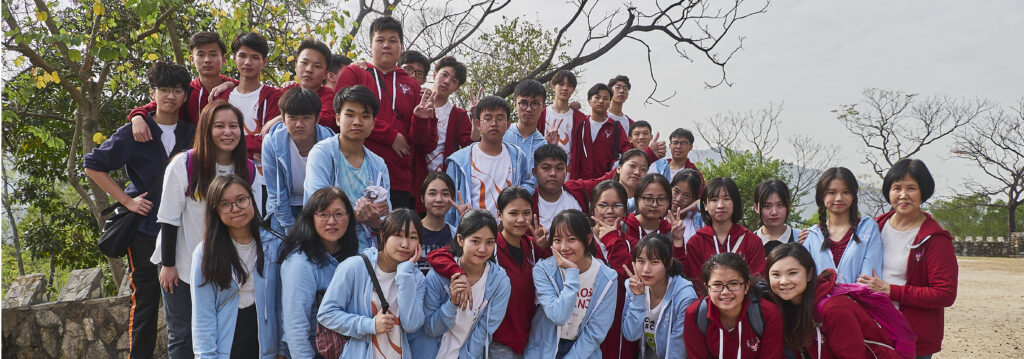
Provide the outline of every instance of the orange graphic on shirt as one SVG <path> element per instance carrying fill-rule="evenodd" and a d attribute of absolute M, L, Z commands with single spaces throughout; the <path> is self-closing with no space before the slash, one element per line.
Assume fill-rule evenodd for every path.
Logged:
<path fill-rule="evenodd" d="M 559 118 L 553 123 L 554 127 L 554 130 L 559 131 L 560 135 L 559 136 L 559 143 L 564 146 L 568 144 L 570 138 L 570 134 L 566 133 L 564 137 L 562 137 L 560 129 L 562 124 L 565 120 L 564 118 Z"/>
<path fill-rule="evenodd" d="M 375 350 L 382 356 L 386 357 L 386 356 L 380 346 L 378 339 L 382 334 L 386 338 L 391 349 L 401 356 L 402 353 L 401 338 L 397 338 L 397 345 L 395 340 L 391 338 L 392 333 L 393 332 L 389 331 L 384 333 L 372 336 L 372 342 Z M 371 307 L 372 313 L 377 313 L 379 309 L 377 303 L 371 302 Z M 400 320 L 396 315 L 395 326 L 400 328 Z"/>
<path fill-rule="evenodd" d="M 502 190 L 512 184 L 507 178 L 510 174 L 506 175 L 504 186 L 500 186 L 494 182 L 493 178 L 477 167 L 471 153 L 470 159 L 473 172 L 471 177 L 480 181 L 479 196 L 479 209 L 487 209 L 486 204 L 486 200 L 490 197 L 496 198 L 498 194 L 500 194 Z M 488 182 L 493 186 L 494 192 L 493 196 L 488 196 Z M 511 173 L 511 168 L 509 170 Z"/>

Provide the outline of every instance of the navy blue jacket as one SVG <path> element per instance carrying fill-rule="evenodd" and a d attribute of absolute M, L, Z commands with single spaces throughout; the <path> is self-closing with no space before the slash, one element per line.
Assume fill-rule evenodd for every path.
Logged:
<path fill-rule="evenodd" d="M 139 224 L 138 231 L 149 236 L 156 236 L 159 231 L 159 226 L 156 222 L 161 196 L 163 174 L 170 158 L 192 146 L 195 129 L 193 124 L 183 121 L 178 121 L 175 131 L 176 144 L 168 157 L 160 139 L 162 131 L 153 119 L 153 111 L 144 116 L 153 140 L 141 143 L 134 140 L 130 123 L 118 128 L 111 137 L 84 157 L 84 166 L 89 169 L 108 173 L 125 167 L 130 183 L 125 189 L 125 193 L 132 197 L 148 192 L 145 198 L 153 203 L 152 211 Z"/>

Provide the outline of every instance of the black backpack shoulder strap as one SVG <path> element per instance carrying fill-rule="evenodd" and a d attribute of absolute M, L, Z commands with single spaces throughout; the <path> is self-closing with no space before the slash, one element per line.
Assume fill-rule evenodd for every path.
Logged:
<path fill-rule="evenodd" d="M 762 312 L 760 308 L 760 300 L 754 296 L 750 296 L 750 302 L 747 309 L 747 317 L 752 329 L 757 337 L 762 337 L 764 330 L 764 320 Z"/>
<path fill-rule="evenodd" d="M 709 310 L 707 301 L 705 298 L 701 298 L 697 314 L 697 325 L 702 334 L 707 334 L 708 326 L 709 326 L 708 311 Z"/>
<path fill-rule="evenodd" d="M 368 275 L 369 275 L 375 291 L 381 304 L 381 312 L 388 312 L 389 306 L 383 294 L 374 269 L 370 261 L 366 255 L 360 254 L 361 259 L 362 258 L 367 270 Z"/>

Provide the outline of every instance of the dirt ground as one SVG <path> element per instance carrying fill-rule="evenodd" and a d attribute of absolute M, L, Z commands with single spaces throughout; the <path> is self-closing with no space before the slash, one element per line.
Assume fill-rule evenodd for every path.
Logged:
<path fill-rule="evenodd" d="M 1024 358 L 1024 258 L 999 258 L 959 257 L 958 262 L 960 268 L 958 294 L 955 304 L 945 312 L 945 335 L 941 352 L 933 357 L 938 358 Z"/>

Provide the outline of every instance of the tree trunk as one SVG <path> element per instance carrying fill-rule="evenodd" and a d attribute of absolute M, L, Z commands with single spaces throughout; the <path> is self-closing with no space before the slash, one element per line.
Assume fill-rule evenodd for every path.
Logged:
<path fill-rule="evenodd" d="M 23 260 L 21 252 L 19 233 L 17 229 L 17 222 L 14 216 L 13 211 L 10 205 L 8 187 L 9 181 L 6 170 L 6 167 L 2 167 L 3 193 L 2 200 L 2 204 L 7 213 L 11 229 L 19 275 L 25 275 Z"/>
<path fill-rule="evenodd" d="M 1011 198 L 1007 207 L 1008 219 L 1008 237 L 1013 233 L 1017 232 L 1016 223 L 1016 211 L 1019 203 L 1015 201 Z"/>

